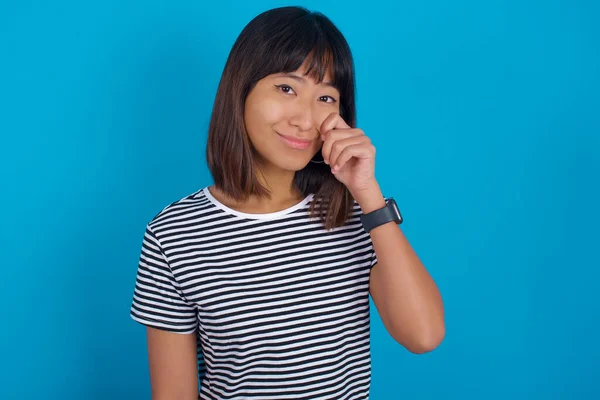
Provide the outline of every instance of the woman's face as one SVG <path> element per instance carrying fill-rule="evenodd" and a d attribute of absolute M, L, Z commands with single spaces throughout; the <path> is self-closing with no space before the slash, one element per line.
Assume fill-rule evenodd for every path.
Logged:
<path fill-rule="evenodd" d="M 307 165 L 323 144 L 318 129 L 327 116 L 334 112 L 339 113 L 340 95 L 337 89 L 330 85 L 331 77 L 329 71 L 320 84 L 305 74 L 307 62 L 296 71 L 288 74 L 282 73 L 270 75 L 260 80 L 250 92 L 246 99 L 244 114 L 245 124 L 250 140 L 257 152 L 257 161 L 264 165 L 277 167 L 284 170 L 297 171 L 302 169 Z"/>

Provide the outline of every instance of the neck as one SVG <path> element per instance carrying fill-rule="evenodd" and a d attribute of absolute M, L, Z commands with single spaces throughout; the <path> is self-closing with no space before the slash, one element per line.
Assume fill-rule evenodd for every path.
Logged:
<path fill-rule="evenodd" d="M 271 198 L 263 197 L 252 195 L 244 202 L 236 202 L 227 198 L 220 191 L 216 190 L 211 191 L 214 197 L 229 207 L 242 212 L 262 214 L 280 211 L 290 207 L 300 202 L 304 197 L 302 193 L 295 187 L 294 182 L 295 172 L 261 166 L 257 175 L 259 182 L 270 191 Z"/>
<path fill-rule="evenodd" d="M 259 170 L 258 177 L 260 183 L 271 192 L 271 198 L 259 198 L 252 195 L 247 203 L 257 209 L 261 209 L 265 212 L 274 212 L 291 206 L 299 202 L 303 197 L 302 193 L 295 187 L 294 180 L 295 172 L 272 167 L 272 168 L 261 166 Z"/>

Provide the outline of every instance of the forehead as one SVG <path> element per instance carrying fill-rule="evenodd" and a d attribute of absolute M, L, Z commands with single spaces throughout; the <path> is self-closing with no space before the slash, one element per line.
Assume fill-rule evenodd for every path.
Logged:
<path fill-rule="evenodd" d="M 335 84 L 332 63 L 324 60 L 312 60 L 308 56 L 296 70 L 289 72 L 281 72 L 272 74 L 275 77 L 290 77 L 304 83 L 310 83 L 337 88 Z"/>
<path fill-rule="evenodd" d="M 335 84 L 326 74 L 321 82 L 318 82 L 316 77 L 309 76 L 305 72 L 301 74 L 299 69 L 298 71 L 294 71 L 289 73 L 278 73 L 271 75 L 276 78 L 279 77 L 285 77 L 293 79 L 298 82 L 304 84 L 311 83 L 318 86 L 329 87 L 339 91 L 338 87 Z"/>
<path fill-rule="evenodd" d="M 317 74 L 319 70 L 324 69 L 326 76 L 332 78 L 333 68 L 333 61 L 328 59 L 320 60 L 310 58 L 312 57 L 307 57 L 298 69 L 297 72 L 304 74 L 306 74 L 310 68 L 313 62 L 311 73 L 313 74 Z"/>

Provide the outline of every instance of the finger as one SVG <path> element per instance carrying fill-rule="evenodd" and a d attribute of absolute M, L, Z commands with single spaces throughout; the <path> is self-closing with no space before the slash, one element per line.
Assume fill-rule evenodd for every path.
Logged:
<path fill-rule="evenodd" d="M 352 129 L 342 118 L 339 113 L 334 112 L 328 115 L 322 123 L 318 130 L 324 141 L 329 132 L 334 129 Z"/>
<path fill-rule="evenodd" d="M 370 145 L 366 146 L 363 144 L 359 144 L 355 145 L 352 145 L 345 148 L 340 155 L 336 163 L 332 168 L 332 172 L 336 173 L 342 169 L 350 159 L 355 158 L 362 159 L 366 159 L 373 158 L 375 154 L 375 150 L 374 146 Z"/>
<path fill-rule="evenodd" d="M 328 161 L 332 167 L 339 163 L 339 157 L 347 147 L 357 145 L 361 145 L 370 144 L 370 140 L 364 135 L 354 136 L 339 140 L 335 141 L 335 142 L 332 146 Z"/>
<path fill-rule="evenodd" d="M 326 163 L 330 165 L 331 159 L 331 154 L 333 146 L 339 141 L 354 137 L 365 137 L 363 131 L 359 129 L 345 129 L 341 130 L 333 130 L 329 132 L 322 146 L 322 151 L 323 157 Z"/>

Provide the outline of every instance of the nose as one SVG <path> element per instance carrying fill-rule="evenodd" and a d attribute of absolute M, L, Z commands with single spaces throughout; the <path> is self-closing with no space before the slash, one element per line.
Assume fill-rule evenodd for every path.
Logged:
<path fill-rule="evenodd" d="M 315 126 L 314 117 L 313 113 L 309 105 L 299 104 L 293 111 L 291 118 L 289 119 L 289 123 L 294 126 L 296 126 L 302 131 L 306 131 L 310 130 Z"/>

